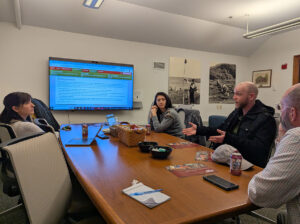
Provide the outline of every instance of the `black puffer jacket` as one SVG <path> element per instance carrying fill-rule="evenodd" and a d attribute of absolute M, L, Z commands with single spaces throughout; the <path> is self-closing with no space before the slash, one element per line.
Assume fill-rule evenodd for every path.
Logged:
<path fill-rule="evenodd" d="M 242 109 L 235 109 L 228 117 L 222 125 L 218 128 L 226 132 L 223 144 L 228 144 L 238 149 L 239 151 L 245 159 L 254 164 L 261 167 L 265 167 L 268 161 L 272 144 L 273 144 L 276 134 L 276 123 L 274 117 L 274 108 L 264 105 L 260 100 L 256 100 L 255 104 L 248 112 L 245 116 L 242 116 Z M 216 128 L 202 127 L 197 127 L 197 135 L 204 135 L 208 136 L 219 135 Z M 241 117 L 240 125 L 237 134 L 233 134 L 234 127 L 235 127 L 239 120 L 239 117 Z M 213 148 L 217 147 L 221 144 L 214 144 Z"/>

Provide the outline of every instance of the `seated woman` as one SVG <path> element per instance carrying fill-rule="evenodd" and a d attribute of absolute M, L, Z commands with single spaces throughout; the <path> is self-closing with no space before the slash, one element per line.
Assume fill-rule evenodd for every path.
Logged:
<path fill-rule="evenodd" d="M 30 115 L 34 114 L 34 105 L 31 101 L 31 97 L 28 93 L 20 92 L 14 92 L 9 94 L 4 98 L 3 103 L 5 107 L 0 116 L 0 122 L 5 123 L 11 125 L 14 131 L 15 131 L 16 137 L 22 137 L 28 135 L 39 133 L 44 131 L 42 129 L 33 123 L 32 123 Z"/>
<path fill-rule="evenodd" d="M 184 138 L 184 134 L 182 133 L 183 125 L 180 120 L 179 116 L 177 112 L 172 106 L 171 100 L 167 94 L 163 92 L 158 92 L 155 96 L 153 106 L 151 107 L 150 116 L 150 122 L 152 129 L 156 132 L 164 132 L 174 136 Z"/>

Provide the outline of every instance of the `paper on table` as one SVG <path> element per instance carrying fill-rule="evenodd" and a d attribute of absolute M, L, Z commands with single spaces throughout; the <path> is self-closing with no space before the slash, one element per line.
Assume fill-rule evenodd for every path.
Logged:
<path fill-rule="evenodd" d="M 155 190 L 147 186 L 140 182 L 138 183 L 136 183 L 131 186 L 127 188 L 122 190 L 122 192 L 138 201 L 146 206 L 150 208 L 152 208 L 170 199 L 171 198 L 167 195 L 163 193 L 159 192 L 155 192 L 146 194 L 138 195 L 129 195 L 133 193 L 142 192 L 152 191 Z"/>

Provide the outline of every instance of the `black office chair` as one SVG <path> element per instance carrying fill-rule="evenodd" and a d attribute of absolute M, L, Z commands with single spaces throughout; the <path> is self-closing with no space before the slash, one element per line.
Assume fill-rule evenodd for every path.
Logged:
<path fill-rule="evenodd" d="M 186 127 L 190 127 L 189 121 L 190 122 L 195 124 L 198 126 L 203 126 L 202 118 L 201 118 L 199 110 L 191 109 L 186 109 L 180 108 L 176 111 L 178 112 L 180 117 L 184 117 L 184 126 Z M 185 136 L 185 139 L 191 142 L 192 142 L 205 146 L 206 144 L 205 136 L 202 136 L 194 135 L 192 136 Z"/>
<path fill-rule="evenodd" d="M 45 132 L 51 132 L 55 134 L 55 132 L 54 128 L 50 125 L 48 123 L 44 118 L 37 118 L 32 121 L 38 126 Z"/>
<path fill-rule="evenodd" d="M 41 100 L 34 98 L 33 97 L 32 102 L 35 106 L 34 111 L 36 118 L 44 118 L 47 122 L 47 123 L 53 127 L 55 131 L 58 131 L 60 127 L 60 126 L 54 117 L 50 110 L 47 106 L 47 105 L 42 102 Z"/>

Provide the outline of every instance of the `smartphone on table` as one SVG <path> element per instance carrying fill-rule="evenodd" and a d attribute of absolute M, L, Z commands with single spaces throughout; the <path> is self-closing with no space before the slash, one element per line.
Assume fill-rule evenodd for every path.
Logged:
<path fill-rule="evenodd" d="M 222 178 L 215 175 L 209 175 L 207 176 L 203 176 L 203 179 L 223 189 L 227 191 L 228 191 L 232 190 L 240 188 L 239 187 L 239 185 L 232 183 Z"/>

